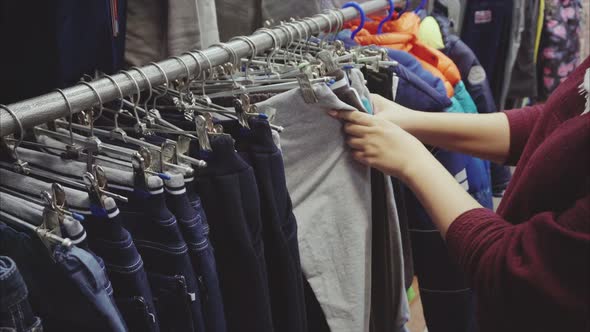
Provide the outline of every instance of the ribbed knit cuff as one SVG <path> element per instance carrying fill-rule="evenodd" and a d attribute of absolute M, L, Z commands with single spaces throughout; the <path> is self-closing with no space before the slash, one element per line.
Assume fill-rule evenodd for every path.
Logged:
<path fill-rule="evenodd" d="M 482 229 L 491 226 L 489 221 L 499 218 L 497 214 L 488 209 L 482 208 L 477 208 L 465 212 L 456 218 L 447 231 L 446 236 L 446 243 L 451 256 L 462 266 L 465 267 L 472 255 L 471 248 L 475 233 Z"/>
<path fill-rule="evenodd" d="M 540 111 L 541 105 L 527 107 L 503 112 L 508 117 L 509 125 L 510 144 L 508 157 L 505 163 L 509 165 L 516 165 L 519 160 Z"/>

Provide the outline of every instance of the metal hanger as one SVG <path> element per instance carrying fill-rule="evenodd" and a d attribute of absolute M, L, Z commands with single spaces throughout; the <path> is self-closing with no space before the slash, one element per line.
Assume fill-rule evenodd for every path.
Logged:
<path fill-rule="evenodd" d="M 50 247 L 53 244 L 60 244 L 67 248 L 71 247 L 73 243 L 70 239 L 61 237 L 62 236 L 56 234 L 56 229 L 47 228 L 47 225 L 59 225 L 58 213 L 49 213 L 51 208 L 47 205 L 43 211 L 44 212 L 39 211 L 39 216 L 42 220 L 41 225 L 37 227 L 29 222 L 23 220 L 4 210 L 0 209 L 0 219 L 10 224 L 27 229 L 38 235 L 45 245 Z M 46 197 L 51 195 L 46 192 L 42 193 Z M 5 196 L 4 199 L 8 199 L 10 198 Z M 35 208 L 30 207 L 31 211 Z"/>

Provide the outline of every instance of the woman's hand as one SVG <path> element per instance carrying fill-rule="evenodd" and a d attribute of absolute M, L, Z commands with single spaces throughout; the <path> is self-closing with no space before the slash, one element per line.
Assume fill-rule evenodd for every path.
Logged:
<path fill-rule="evenodd" d="M 374 116 L 356 111 L 329 111 L 330 116 L 346 121 L 344 129 L 348 136 L 347 143 L 353 149 L 352 153 L 355 159 L 366 165 L 376 168 L 385 173 L 401 179 L 415 194 L 439 229 L 444 239 L 447 230 L 451 223 L 460 215 L 468 210 L 482 207 L 479 203 L 473 199 L 455 179 L 428 151 L 420 141 L 393 123 Z"/>
<path fill-rule="evenodd" d="M 387 174 L 400 178 L 405 181 L 420 162 L 429 158 L 430 154 L 421 142 L 395 124 L 375 116 L 360 112 L 340 111 L 332 111 L 328 113 L 333 117 L 346 121 L 344 130 L 348 136 L 347 143 L 353 150 L 352 155 L 358 161 L 364 164 L 378 169 Z"/>
<path fill-rule="evenodd" d="M 371 99 L 376 117 L 389 121 L 403 129 L 407 131 L 412 127 L 412 117 L 416 115 L 416 111 L 405 107 L 401 105 L 389 100 L 377 94 L 371 94 Z"/>

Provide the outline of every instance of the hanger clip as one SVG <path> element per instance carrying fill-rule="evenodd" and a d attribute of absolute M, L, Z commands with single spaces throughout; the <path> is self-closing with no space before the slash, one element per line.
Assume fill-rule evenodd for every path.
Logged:
<path fill-rule="evenodd" d="M 60 226 L 63 220 L 64 216 L 63 212 L 57 208 L 58 205 L 56 201 L 54 196 L 47 191 L 42 191 L 41 196 L 45 202 L 45 207 L 43 211 L 43 215 L 42 222 L 39 228 L 49 233 L 55 234 L 60 237 L 62 236 Z M 51 244 L 46 238 L 41 237 L 42 242 L 50 249 Z M 52 187 L 52 191 L 54 190 Z"/>
<path fill-rule="evenodd" d="M 214 130 L 213 125 L 211 120 L 208 127 L 208 122 L 204 115 L 196 115 L 194 118 L 196 129 L 198 139 L 201 152 L 202 151 L 208 152 L 212 151 L 210 143 L 208 133 L 209 135 L 210 130 Z"/>
<path fill-rule="evenodd" d="M 146 169 L 146 161 L 139 151 L 132 154 L 132 163 L 134 175 L 134 186 L 138 191 L 149 192 L 149 189 L 147 184 Z"/>
<path fill-rule="evenodd" d="M 20 160 L 15 146 L 10 146 L 6 140 L 0 138 L 0 149 L 6 152 L 13 160 L 13 170 L 18 173 L 26 175 L 30 174 L 30 169 L 27 162 Z M 9 135 L 8 137 L 13 137 L 13 135 Z"/>
<path fill-rule="evenodd" d="M 177 142 L 171 140 L 167 140 L 161 145 L 160 158 L 160 167 L 163 173 L 168 170 L 166 164 L 167 163 L 178 165 L 178 153 Z"/>
<path fill-rule="evenodd" d="M 312 84 L 310 80 L 307 76 L 303 74 L 302 76 L 301 74 L 297 76 L 297 80 L 305 103 L 310 104 L 315 104 L 319 102 L 319 100 L 313 88 Z"/>

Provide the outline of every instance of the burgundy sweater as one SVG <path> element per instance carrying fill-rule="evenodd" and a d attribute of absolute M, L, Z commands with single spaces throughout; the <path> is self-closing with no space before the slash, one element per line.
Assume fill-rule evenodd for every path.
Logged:
<path fill-rule="evenodd" d="M 482 332 L 533 331 L 565 331 L 590 332 L 590 113 L 583 115 L 585 98 L 580 95 L 578 87 L 583 80 L 585 70 L 590 67 L 590 58 L 587 58 L 569 78 L 558 87 L 545 104 L 506 112 L 510 127 L 510 149 L 508 163 L 518 166 L 497 213 L 484 209 L 470 210 L 458 217 L 449 228 L 446 238 L 451 255 L 461 264 L 477 294 L 479 326 Z"/>

